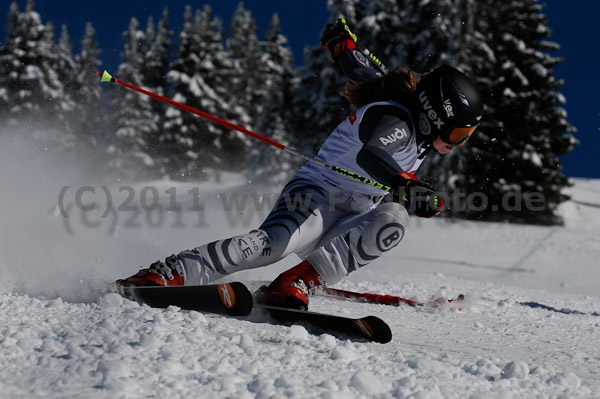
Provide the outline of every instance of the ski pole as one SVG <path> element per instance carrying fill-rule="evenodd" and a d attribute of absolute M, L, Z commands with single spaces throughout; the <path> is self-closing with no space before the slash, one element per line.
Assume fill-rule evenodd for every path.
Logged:
<path fill-rule="evenodd" d="M 397 296 L 357 292 L 331 288 L 326 287 L 317 291 L 317 292 L 325 295 L 348 299 L 366 303 L 370 303 L 394 306 L 407 305 L 413 307 L 438 307 L 443 304 L 450 303 L 460 304 L 465 301 L 465 296 L 462 294 L 455 299 L 448 299 L 443 297 L 427 302 L 422 302 L 404 298 Z M 457 309 L 462 311 L 462 306 Z"/>
<path fill-rule="evenodd" d="M 239 126 L 199 110 L 175 101 L 112 77 L 106 70 L 104 73 L 97 72 L 97 75 L 101 77 L 101 82 L 112 82 L 117 83 L 125 87 L 143 94 L 162 102 L 185 111 L 189 112 L 231 129 L 238 131 L 251 137 L 259 140 L 272 146 L 313 163 L 343 175 L 381 189 L 386 191 L 390 191 L 391 187 L 339 167 L 322 161 L 314 157 L 304 154 L 299 151 L 284 145 L 278 142 Z"/>

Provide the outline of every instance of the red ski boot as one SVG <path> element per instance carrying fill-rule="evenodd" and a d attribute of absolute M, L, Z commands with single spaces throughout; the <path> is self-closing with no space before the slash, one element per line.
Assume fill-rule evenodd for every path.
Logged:
<path fill-rule="evenodd" d="M 118 286 L 126 287 L 137 286 L 173 286 L 184 285 L 184 278 L 185 274 L 182 265 L 174 255 L 167 258 L 165 262 L 159 261 L 154 263 L 147 269 L 143 269 L 134 275 L 125 279 L 121 279 L 114 282 Z"/>
<path fill-rule="evenodd" d="M 324 286 L 324 282 L 311 264 L 306 260 L 281 274 L 268 286 L 261 287 L 255 294 L 258 301 L 264 304 L 291 308 L 303 310 L 307 310 L 309 302 L 309 292 L 314 292 L 319 286 Z"/>

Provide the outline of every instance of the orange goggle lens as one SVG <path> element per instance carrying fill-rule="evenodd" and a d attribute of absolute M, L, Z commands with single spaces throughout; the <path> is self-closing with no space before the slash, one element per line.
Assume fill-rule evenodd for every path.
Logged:
<path fill-rule="evenodd" d="M 450 132 L 448 136 L 448 143 L 452 145 L 458 145 L 468 139 L 472 133 L 476 130 L 477 126 L 473 127 L 463 128 L 453 128 Z"/>

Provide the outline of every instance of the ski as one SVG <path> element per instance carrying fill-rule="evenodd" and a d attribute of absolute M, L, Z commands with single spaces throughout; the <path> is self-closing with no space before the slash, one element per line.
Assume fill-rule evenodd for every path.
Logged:
<path fill-rule="evenodd" d="M 368 316 L 360 318 L 352 318 L 323 313 L 312 312 L 254 303 L 253 296 L 245 285 L 239 281 L 226 284 L 198 286 L 146 287 L 117 287 L 117 291 L 124 297 L 155 308 L 165 308 L 169 306 L 176 306 L 186 310 L 191 310 L 229 316 L 239 316 L 258 315 L 260 319 L 266 315 L 274 322 L 286 324 L 301 324 L 312 330 L 318 330 L 341 338 L 358 339 L 381 343 L 391 342 L 392 335 L 390 327 L 382 320 L 374 316 Z"/>
<path fill-rule="evenodd" d="M 164 287 L 160 286 L 150 287 L 117 287 L 117 291 L 126 298 L 157 308 L 165 308 L 169 306 L 176 306 L 183 309 L 232 316 L 245 316 L 251 313 L 253 306 L 253 296 L 244 284 L 236 282 L 225 284 L 197 286 L 178 286 Z"/>
<path fill-rule="evenodd" d="M 282 323 L 297 324 L 304 325 L 311 329 L 321 330 L 322 332 L 351 339 L 363 339 L 374 342 L 381 343 L 387 343 L 391 341 L 392 337 L 392 333 L 388 324 L 381 319 L 375 316 L 368 316 L 360 318 L 352 318 L 330 314 L 313 312 L 260 304 L 256 304 L 254 308 L 266 312 L 271 317 L 277 321 Z"/>
<path fill-rule="evenodd" d="M 449 299 L 442 297 L 432 301 L 422 302 L 404 298 L 397 296 L 357 292 L 331 288 L 323 288 L 316 291 L 318 294 L 357 301 L 358 302 L 379 304 L 393 306 L 407 305 L 413 307 L 425 307 L 436 308 L 449 303 L 459 304 L 464 301 L 465 298 L 463 294 L 459 295 L 456 299 Z M 456 307 L 457 310 L 462 310 L 462 307 Z"/>

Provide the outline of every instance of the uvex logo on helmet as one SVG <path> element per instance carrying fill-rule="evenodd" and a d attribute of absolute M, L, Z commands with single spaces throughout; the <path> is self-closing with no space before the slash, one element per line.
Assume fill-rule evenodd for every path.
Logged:
<path fill-rule="evenodd" d="M 431 105 L 430 102 L 425 93 L 425 91 L 421 91 L 419 95 L 419 99 L 427 116 L 440 131 L 445 124 L 438 115 Z"/>
<path fill-rule="evenodd" d="M 446 112 L 448 118 L 449 118 L 455 115 L 454 114 L 452 106 L 450 99 L 447 99 L 443 101 L 443 107 Z"/>

